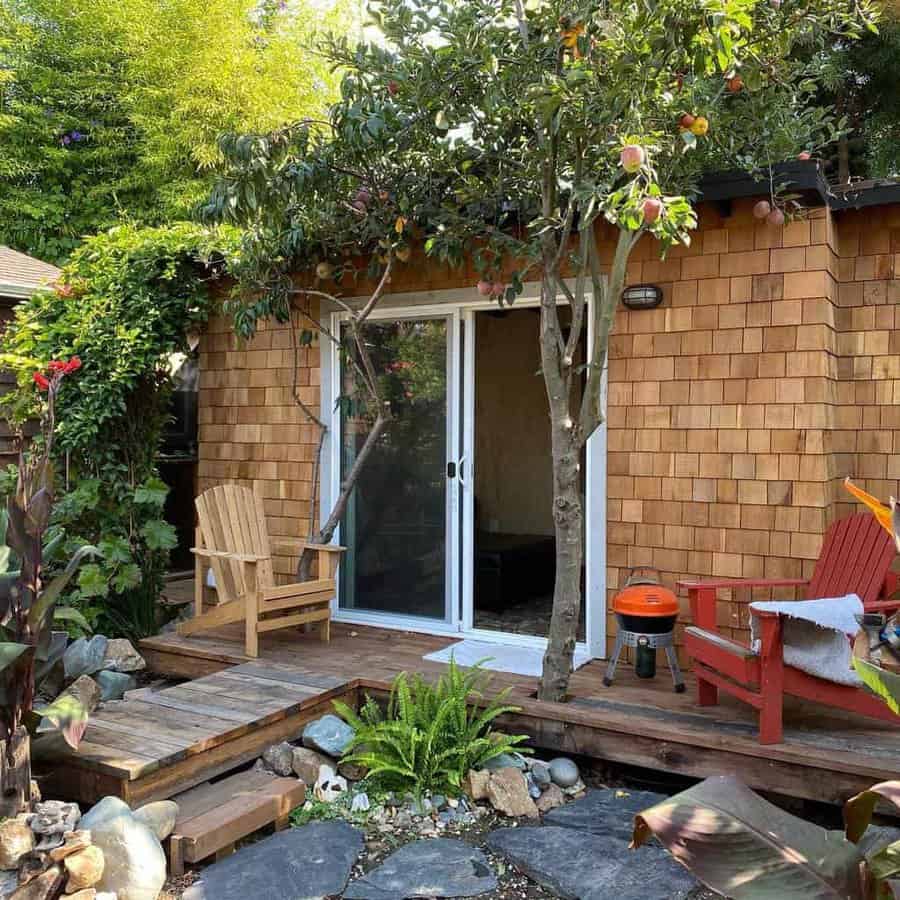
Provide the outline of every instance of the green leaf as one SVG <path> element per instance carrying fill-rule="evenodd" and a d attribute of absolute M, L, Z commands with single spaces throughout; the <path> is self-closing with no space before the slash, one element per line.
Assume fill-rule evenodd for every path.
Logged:
<path fill-rule="evenodd" d="M 5 670 L 17 662 L 23 655 L 34 649 L 32 646 L 13 642 L 0 642 L 0 672 Z"/>
<path fill-rule="evenodd" d="M 97 546 L 100 554 L 108 564 L 128 563 L 132 561 L 132 554 L 130 545 L 127 540 L 118 536 L 106 538 L 100 541 Z"/>
<path fill-rule="evenodd" d="M 863 900 L 864 894 L 860 871 L 862 857 L 856 846 L 839 832 L 829 831 L 790 814 L 762 799 L 737 779 L 717 775 L 636 815 L 632 846 L 639 847 L 654 835 L 675 858 L 711 889 L 735 900 L 811 900 Z"/>
<path fill-rule="evenodd" d="M 107 596 L 109 591 L 109 580 L 99 565 L 92 563 L 82 567 L 78 577 L 78 584 L 83 596 L 88 597 L 103 596 Z"/>
<path fill-rule="evenodd" d="M 83 560 L 89 556 L 96 556 L 100 554 L 97 548 L 91 545 L 84 545 L 75 552 L 63 572 L 58 575 L 43 589 L 39 598 L 29 611 L 28 616 L 29 625 L 35 630 L 39 628 L 47 612 L 58 599 L 68 584 Z M 79 578 L 79 585 L 84 589 Z M 92 568 L 99 569 L 95 564 Z M 87 566 L 83 568 L 91 568 Z"/>
<path fill-rule="evenodd" d="M 135 490 L 134 499 L 136 504 L 151 506 L 161 511 L 170 490 L 161 479 L 154 477 L 147 480 Z"/>
<path fill-rule="evenodd" d="M 90 624 L 81 612 L 77 609 L 73 607 L 56 607 L 53 614 L 54 622 L 67 622 L 74 623 L 88 633 L 92 630 Z"/>
<path fill-rule="evenodd" d="M 113 578 L 112 583 L 113 588 L 116 593 L 122 593 L 139 585 L 142 580 L 142 574 L 139 566 L 134 563 L 130 563 L 120 567 Z"/>
<path fill-rule="evenodd" d="M 169 523 L 158 519 L 146 522 L 141 529 L 141 533 L 151 550 L 170 550 L 178 545 L 176 529 Z"/>
<path fill-rule="evenodd" d="M 34 709 L 36 713 L 53 725 L 61 732 L 66 742 L 73 750 L 77 750 L 86 729 L 88 720 L 88 711 L 74 695 L 63 693 L 49 705 Z"/>

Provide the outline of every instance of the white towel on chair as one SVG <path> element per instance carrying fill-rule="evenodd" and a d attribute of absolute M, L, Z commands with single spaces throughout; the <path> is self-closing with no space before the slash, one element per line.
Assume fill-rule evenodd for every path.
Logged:
<path fill-rule="evenodd" d="M 751 645 L 755 652 L 759 652 L 761 631 L 755 611 L 777 612 L 784 617 L 783 630 L 784 658 L 785 663 L 817 677 L 844 685 L 859 686 L 861 682 L 852 666 L 852 642 L 860 628 L 855 616 L 864 612 L 863 604 L 855 593 L 843 597 L 800 601 L 771 601 L 751 603 Z"/>

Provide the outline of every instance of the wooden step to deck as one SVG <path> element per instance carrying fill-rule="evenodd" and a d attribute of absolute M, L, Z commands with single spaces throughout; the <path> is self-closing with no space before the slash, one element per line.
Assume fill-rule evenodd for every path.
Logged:
<path fill-rule="evenodd" d="M 241 665 L 183 684 L 158 690 L 146 689 L 130 692 L 126 700 L 106 704 L 90 718 L 85 736 L 77 752 L 58 742 L 44 758 L 50 765 L 40 783 L 44 796 L 92 804 L 106 795 L 115 795 L 133 807 L 155 800 L 166 799 L 240 767 L 258 757 L 269 745 L 298 737 L 307 722 L 333 711 L 332 701 L 337 698 L 355 706 L 356 686 L 339 677 L 309 673 L 300 667 L 260 662 Z"/>
<path fill-rule="evenodd" d="M 219 859 L 233 852 L 236 842 L 269 825 L 274 825 L 276 831 L 286 828 L 290 811 L 303 804 L 306 794 L 306 785 L 297 778 L 285 778 L 258 771 L 245 771 L 212 783 L 206 783 L 174 797 L 179 807 L 179 814 L 169 844 L 170 872 L 175 875 L 183 874 L 186 863 L 197 863 L 211 856 Z"/>

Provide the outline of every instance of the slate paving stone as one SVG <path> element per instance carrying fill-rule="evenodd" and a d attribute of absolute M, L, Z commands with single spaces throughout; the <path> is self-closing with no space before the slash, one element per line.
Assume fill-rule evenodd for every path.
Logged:
<path fill-rule="evenodd" d="M 382 864 L 348 886 L 343 895 L 346 900 L 405 900 L 409 898 L 423 898 L 474 897 L 497 888 L 497 881 L 484 855 L 480 850 L 461 841 L 445 838 L 428 840 L 419 840 L 404 846 L 386 858 Z"/>
<path fill-rule="evenodd" d="M 660 847 L 648 846 L 631 852 L 620 838 L 566 827 L 545 825 L 537 827 L 522 827 L 498 829 L 488 836 L 487 843 L 491 850 L 504 857 L 531 879 L 566 900 L 684 900 L 700 885 L 686 870 L 673 860 Z"/>
<path fill-rule="evenodd" d="M 603 836 L 614 836 L 627 843 L 631 840 L 634 815 L 666 799 L 666 795 L 644 791 L 629 791 L 622 789 L 597 789 L 588 791 L 584 797 L 549 812 L 544 819 L 545 824 L 581 830 Z"/>
<path fill-rule="evenodd" d="M 315 900 L 341 894 L 346 885 L 352 866 L 362 851 L 364 844 L 362 832 L 343 822 L 315 822 L 299 828 L 282 831 L 256 843 L 244 846 L 231 856 L 202 870 L 201 880 L 184 891 L 183 900 L 250 900 L 254 898 L 269 900 Z"/>

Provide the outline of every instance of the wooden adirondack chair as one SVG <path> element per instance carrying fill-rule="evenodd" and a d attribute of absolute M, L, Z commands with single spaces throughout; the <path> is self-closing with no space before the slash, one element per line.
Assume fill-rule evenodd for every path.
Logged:
<path fill-rule="evenodd" d="M 245 622 L 245 654 L 257 658 L 259 634 L 274 630 L 317 622 L 320 639 L 330 640 L 330 603 L 336 592 L 335 573 L 343 547 L 310 544 L 317 550 L 318 578 L 311 581 L 278 586 L 275 582 L 272 561 L 272 543 L 268 535 L 262 499 L 246 488 L 229 484 L 210 488 L 195 500 L 198 515 L 197 544 L 192 550 L 195 555 L 195 616 L 177 626 L 178 634 L 186 635 L 240 621 Z M 214 574 L 219 604 L 204 613 L 203 606 L 205 568 L 209 564 Z M 297 542 L 297 549 L 303 549 L 303 542 Z"/>
<path fill-rule="evenodd" d="M 783 741 L 782 712 L 784 693 L 900 725 L 900 717 L 894 715 L 882 701 L 862 689 L 822 680 L 783 663 L 782 618 L 776 613 L 759 614 L 761 645 L 759 653 L 717 633 L 716 617 L 717 592 L 724 589 L 791 586 L 805 588 L 805 599 L 838 597 L 853 593 L 858 594 L 867 612 L 892 611 L 900 607 L 900 601 L 890 598 L 898 579 L 888 571 L 896 550 L 890 536 L 868 512 L 835 521 L 826 533 L 821 553 L 810 582 L 792 579 L 678 582 L 689 594 L 693 623 L 685 632 L 685 647 L 693 660 L 700 706 L 716 705 L 720 688 L 759 710 L 759 742 L 765 744 Z"/>

